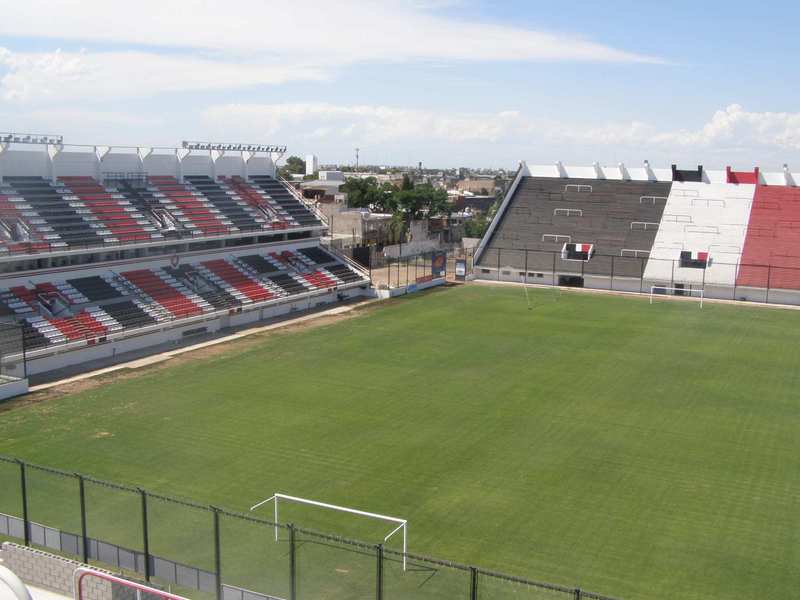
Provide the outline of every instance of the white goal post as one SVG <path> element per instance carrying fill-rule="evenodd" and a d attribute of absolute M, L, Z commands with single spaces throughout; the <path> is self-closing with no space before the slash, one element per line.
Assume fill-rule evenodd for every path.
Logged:
<path fill-rule="evenodd" d="M 699 304 L 700 308 L 703 308 L 704 296 L 704 290 L 701 288 L 697 289 L 672 287 L 661 285 L 652 285 L 650 291 L 649 302 L 652 306 L 655 297 L 665 296 L 668 297 L 692 297 L 699 298 Z M 671 294 L 667 292 L 672 292 Z"/>
<path fill-rule="evenodd" d="M 394 529 L 385 536 L 383 541 L 386 542 L 393 536 L 400 531 L 402 531 L 403 554 L 403 570 L 406 571 L 407 556 L 407 520 L 401 518 L 383 515 L 375 513 L 313 500 L 279 493 L 275 493 L 274 495 L 250 507 L 250 511 L 253 511 L 267 503 L 274 502 L 274 520 L 275 540 L 278 541 L 279 537 L 279 501 L 282 500 L 289 502 L 308 505 L 347 513 L 356 515 L 390 522 L 397 525 Z"/>

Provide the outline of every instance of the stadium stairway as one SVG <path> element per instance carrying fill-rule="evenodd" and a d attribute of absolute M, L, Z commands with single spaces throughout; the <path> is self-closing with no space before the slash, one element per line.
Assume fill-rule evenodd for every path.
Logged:
<path fill-rule="evenodd" d="M 288 212 L 284 209 L 274 200 L 270 199 L 268 194 L 261 189 L 252 185 L 240 177 L 220 177 L 220 180 L 241 198 L 245 202 L 255 210 L 263 214 L 271 229 L 286 229 L 291 225 L 292 219 Z"/>
<path fill-rule="evenodd" d="M 250 178 L 249 183 L 265 192 L 277 205 L 284 213 L 289 215 L 293 223 L 302 226 L 318 226 L 322 224 L 317 217 L 288 190 L 285 187 L 280 181 L 268 176 L 255 176 Z"/>
<path fill-rule="evenodd" d="M 191 184 L 191 188 L 203 194 L 210 204 L 221 212 L 236 229 L 245 231 L 252 230 L 265 229 L 267 225 L 266 220 L 246 202 L 240 199 L 234 190 L 230 189 L 225 183 L 219 183 L 207 176 L 188 176 L 184 179 Z"/>
<path fill-rule="evenodd" d="M 199 234 L 212 235 L 238 232 L 230 221 L 222 217 L 219 210 L 215 208 L 198 192 L 193 192 L 174 178 L 170 176 L 151 176 L 148 181 L 158 190 L 153 194 L 185 229 L 192 230 Z"/>

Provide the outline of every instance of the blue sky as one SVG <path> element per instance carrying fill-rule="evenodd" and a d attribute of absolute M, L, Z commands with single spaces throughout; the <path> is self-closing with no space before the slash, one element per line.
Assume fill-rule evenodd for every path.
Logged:
<path fill-rule="evenodd" d="M 533 163 L 640 163 L 645 159 L 662 166 L 673 162 L 774 170 L 800 159 L 800 96 L 792 62 L 800 53 L 800 42 L 794 26 L 800 19 L 800 5 L 782 2 L 742 5 L 735 2 L 491 2 L 444 0 L 297 3 L 233 0 L 224 3 L 142 0 L 122 11 L 97 0 L 73 3 L 32 0 L 5 4 L 0 29 L 0 129 L 63 134 L 67 142 L 138 145 L 174 145 L 185 139 L 286 144 L 292 154 L 317 153 L 323 162 L 352 162 L 355 147 L 361 148 L 362 163 L 514 167 L 520 158 Z"/>

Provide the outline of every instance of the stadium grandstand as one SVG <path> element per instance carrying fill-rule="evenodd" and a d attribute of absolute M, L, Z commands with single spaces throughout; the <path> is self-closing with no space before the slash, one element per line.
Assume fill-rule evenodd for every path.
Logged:
<path fill-rule="evenodd" d="M 552 166 L 528 166 L 524 161 L 474 257 L 476 278 L 641 292 L 652 290 L 680 296 L 701 290 L 705 297 L 791 304 L 800 304 L 800 253 L 797 249 L 800 232 L 796 203 L 800 196 L 795 186 L 800 177 L 785 166 L 783 172 L 737 171 L 728 166 L 724 171 L 705 170 L 702 166 L 682 170 L 675 165 L 668 169 L 652 168 L 647 161 L 640 168 L 590 166 L 572 167 L 557 163 Z"/>
<path fill-rule="evenodd" d="M 0 324 L 21 328 L 25 358 L 17 363 L 8 351 L 3 354 L 4 375 L 22 377 L 213 332 L 364 295 L 370 288 L 369 275 L 359 265 L 320 244 L 328 228 L 322 215 L 277 174 L 276 163 L 286 148 L 186 142 L 179 148 L 66 146 L 59 137 L 8 134 L 0 139 Z"/>

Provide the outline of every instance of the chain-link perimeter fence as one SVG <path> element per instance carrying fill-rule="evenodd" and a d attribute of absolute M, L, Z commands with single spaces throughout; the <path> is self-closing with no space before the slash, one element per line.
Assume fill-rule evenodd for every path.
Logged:
<path fill-rule="evenodd" d="M 454 271 L 454 264 L 444 249 L 407 256 L 395 257 L 389 257 L 377 252 L 372 252 L 370 259 L 369 273 L 374 285 L 379 288 L 385 289 L 404 288 L 436 279 L 451 277 Z"/>
<path fill-rule="evenodd" d="M 581 287 L 649 294 L 653 288 L 672 291 L 673 296 L 703 289 L 705 297 L 759 303 L 800 304 L 800 269 L 770 265 L 737 263 L 730 258 L 736 255 L 723 255 L 729 259 L 713 258 L 703 266 L 685 264 L 680 260 L 652 258 L 637 250 L 623 251 L 624 255 L 605 255 L 594 253 L 588 261 L 566 259 L 559 251 L 487 247 L 474 265 L 474 251 L 466 252 L 467 273 L 481 279 L 542 285 Z"/>
<path fill-rule="evenodd" d="M 204 600 L 299 600 L 327 598 L 334 600 L 514 600 L 612 600 L 580 589 L 547 584 L 393 550 L 377 545 L 342 538 L 175 498 L 0 456 L 0 538 L 20 540 L 26 544 L 76 558 L 83 562 L 109 568 L 192 598 Z"/>

